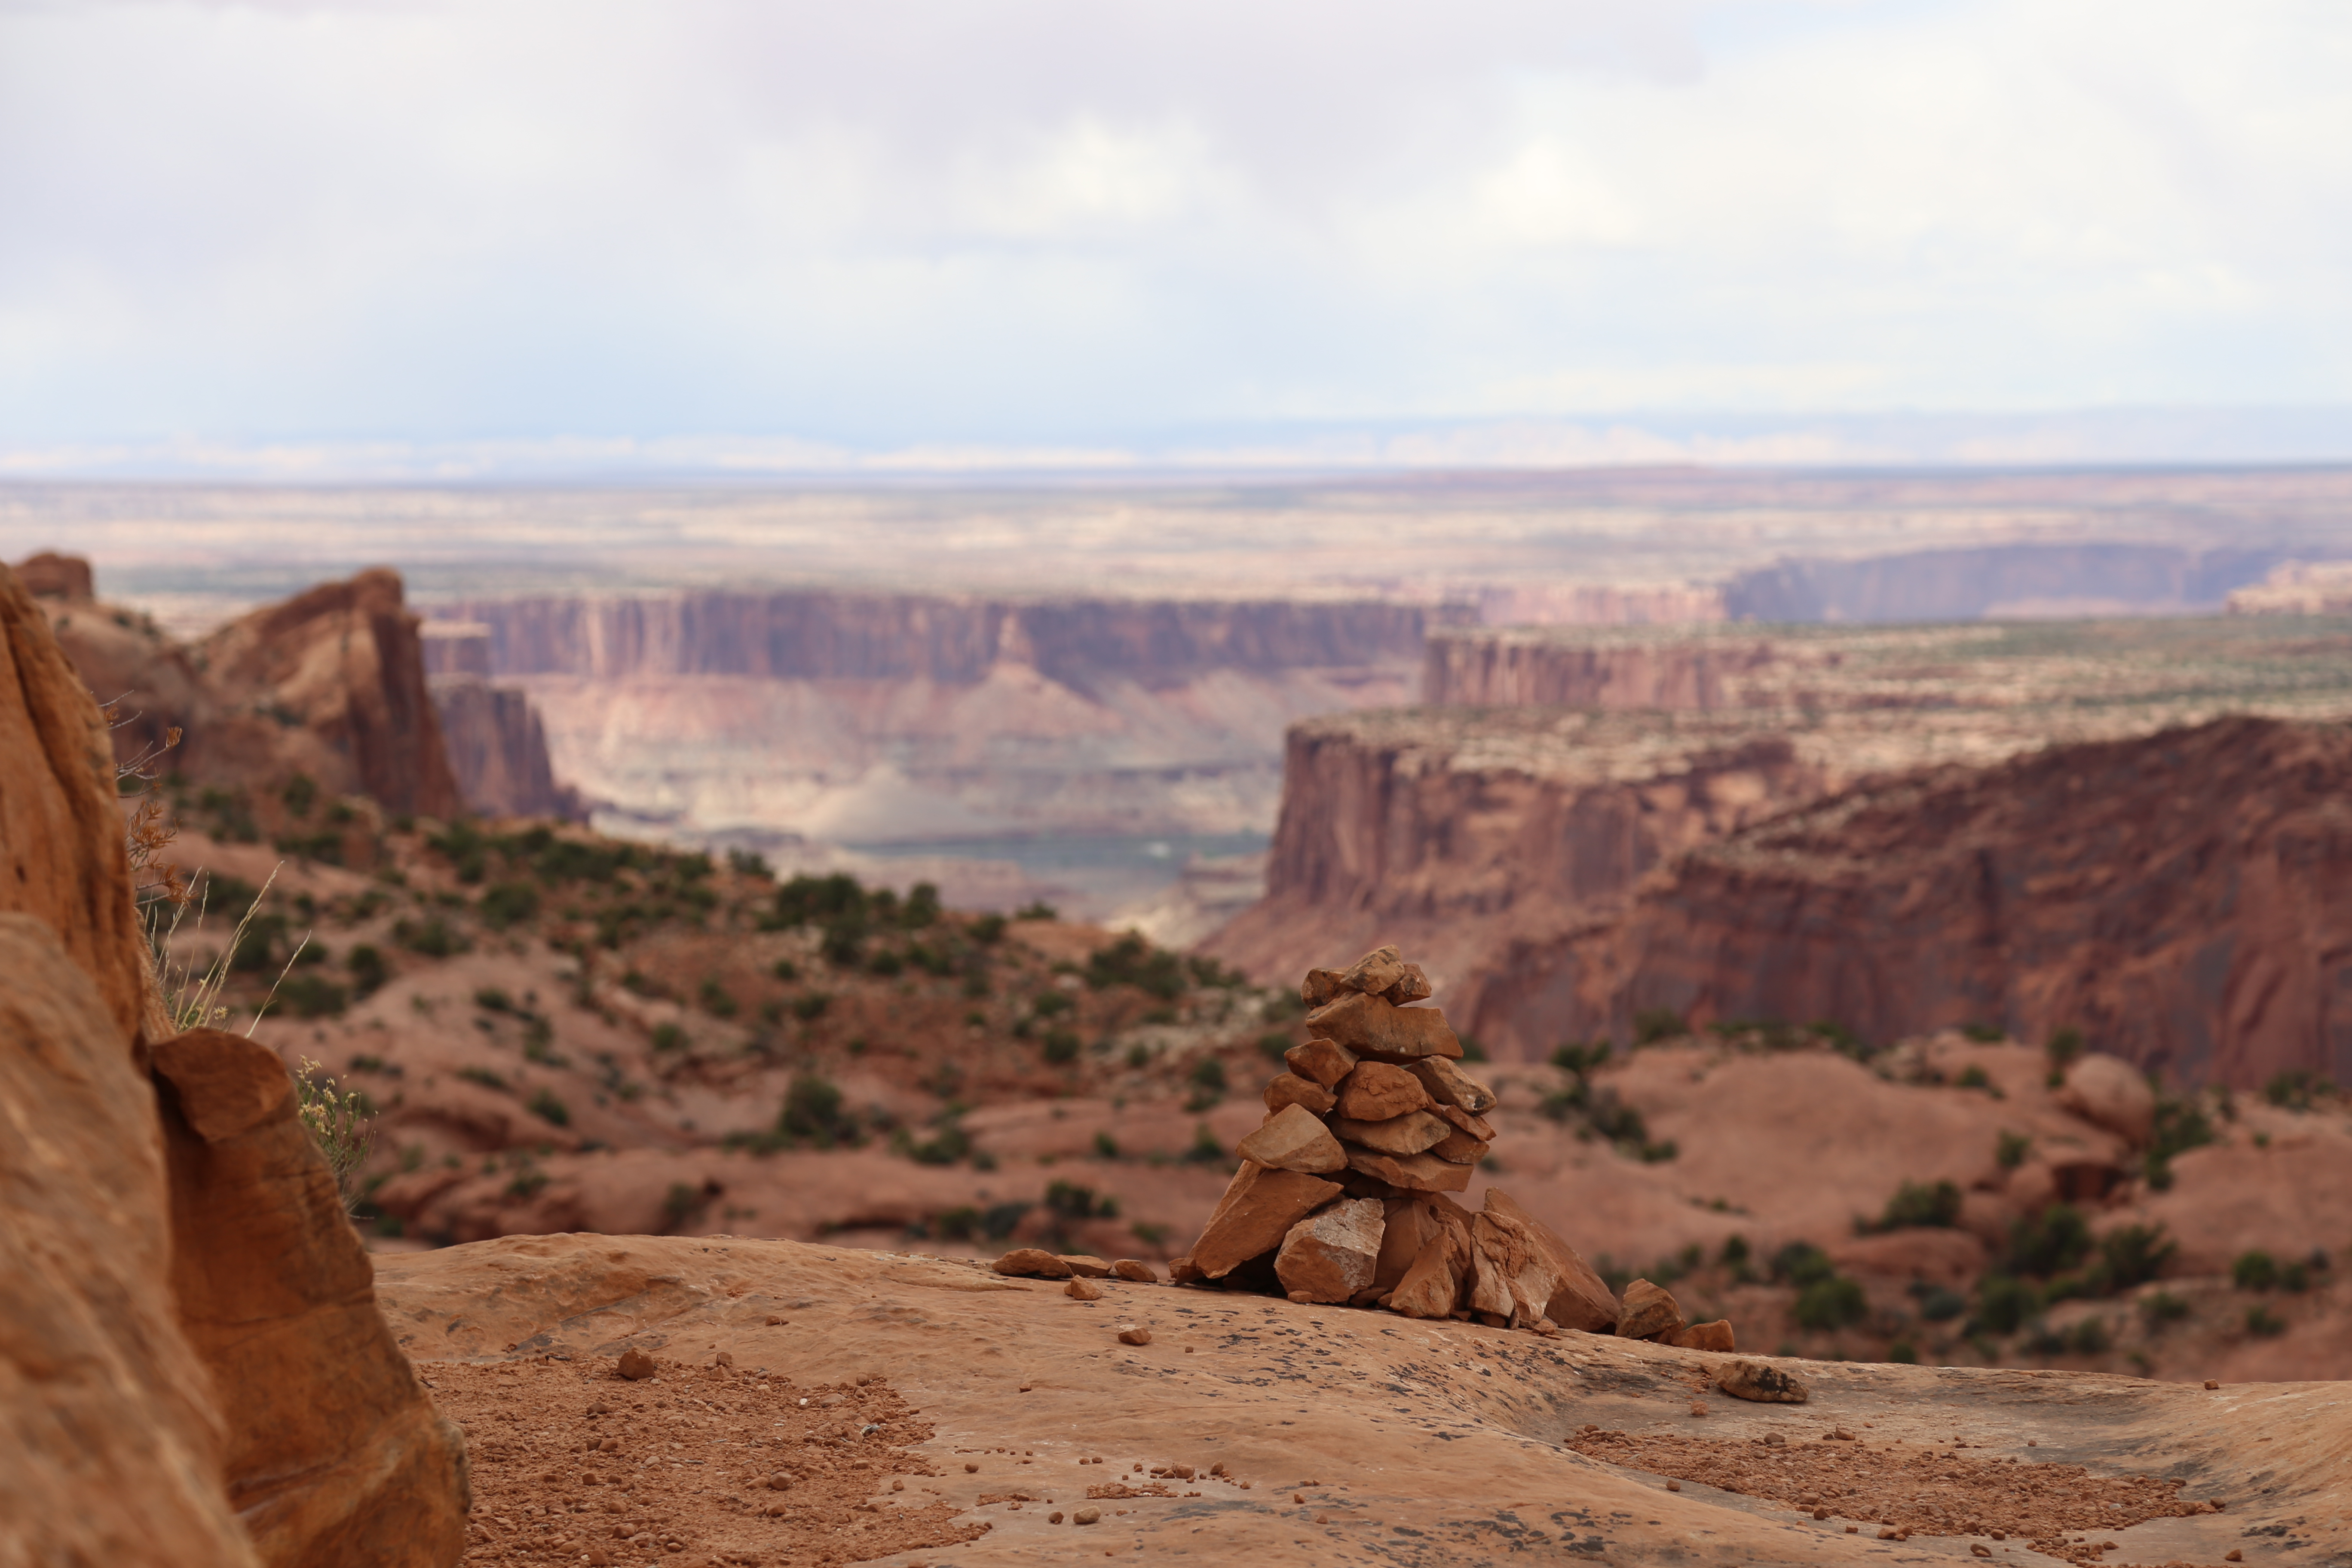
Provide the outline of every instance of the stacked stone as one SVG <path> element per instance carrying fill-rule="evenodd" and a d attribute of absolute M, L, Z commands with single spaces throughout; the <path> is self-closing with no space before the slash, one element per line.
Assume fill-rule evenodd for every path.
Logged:
<path fill-rule="evenodd" d="M 1575 1250 L 1494 1186 L 1475 1214 L 1445 1194 L 1463 1190 L 1495 1134 L 1483 1114 L 1496 1104 L 1494 1091 L 1458 1067 L 1463 1048 L 1438 1008 L 1416 1005 L 1433 993 L 1423 971 L 1383 946 L 1344 971 L 1311 970 L 1301 986 L 1309 1039 L 1285 1054 L 1287 1069 L 1266 1087 L 1267 1120 L 1236 1148 L 1243 1163 L 1192 1251 L 1171 1266 L 1174 1281 L 1278 1289 L 1295 1301 L 1377 1306 L 1416 1318 L 1473 1317 L 1495 1326 L 1615 1332 L 1621 1310 L 1614 1296 Z"/>

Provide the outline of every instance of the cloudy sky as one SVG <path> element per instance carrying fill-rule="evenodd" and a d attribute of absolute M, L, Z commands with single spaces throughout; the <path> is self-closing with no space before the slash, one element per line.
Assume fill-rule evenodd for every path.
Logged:
<path fill-rule="evenodd" d="M 0 0 L 0 460 L 37 473 L 130 449 L 460 444 L 764 443 L 766 451 L 1213 447 L 1276 432 L 1678 416 L 1769 420 L 1799 412 L 2346 408 L 2352 401 L 2352 6 L 2340 0 L 1874 2 L 1871 0 L 346 0 L 337 4 Z"/>

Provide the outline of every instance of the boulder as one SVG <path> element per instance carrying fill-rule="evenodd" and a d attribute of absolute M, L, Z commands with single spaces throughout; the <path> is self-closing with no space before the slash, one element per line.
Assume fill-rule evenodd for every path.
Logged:
<path fill-rule="evenodd" d="M 1805 1384 L 1795 1376 L 1767 1363 L 1737 1358 L 1726 1363 L 1716 1372 L 1717 1387 L 1728 1395 L 1748 1401 L 1768 1403 L 1806 1403 L 1810 1394 Z"/>
<path fill-rule="evenodd" d="M 1111 1276 L 1123 1280 L 1142 1283 L 1158 1283 L 1158 1273 L 1150 1263 L 1137 1259 L 1118 1259 L 1111 1264 Z"/>
<path fill-rule="evenodd" d="M 1329 1039 L 1318 1037 L 1288 1048 L 1284 1058 L 1291 1072 L 1328 1089 L 1337 1085 L 1359 1062 L 1356 1054 Z"/>
<path fill-rule="evenodd" d="M 1378 1062 L 1363 1062 L 1353 1068 L 1337 1085 L 1336 1110 L 1339 1117 L 1355 1121 L 1381 1121 L 1425 1108 L 1429 1098 L 1417 1079 L 1399 1067 Z"/>
<path fill-rule="evenodd" d="M 1483 1211 L 1516 1224 L 1527 1231 L 1549 1256 L 1561 1282 L 1542 1313 L 1559 1327 L 1599 1332 L 1613 1332 L 1621 1308 L 1616 1297 L 1576 1249 L 1529 1214 L 1500 1188 L 1490 1186 L 1485 1196 Z"/>
<path fill-rule="evenodd" d="M 88 601 L 94 598 L 94 576 L 88 558 L 41 552 L 16 564 L 15 570 L 28 595 L 35 597 L 47 597 L 75 601 Z"/>
<path fill-rule="evenodd" d="M 1265 1123 L 1240 1142 L 1236 1152 L 1244 1160 L 1261 1165 L 1293 1172 L 1321 1173 L 1346 1168 L 1347 1153 L 1320 1120 L 1300 1105 L 1289 1105 L 1274 1113 Z"/>
<path fill-rule="evenodd" d="M 1306 1173 L 1275 1169 L 1244 1161 L 1182 1264 L 1200 1279 L 1220 1279 L 1245 1262 L 1276 1249 L 1292 1226 L 1341 1192 L 1339 1184 Z"/>
<path fill-rule="evenodd" d="M 1074 1275 L 1070 1266 L 1058 1257 L 1041 1248 L 1024 1247 L 1013 1249 L 1000 1257 L 992 1267 L 995 1272 L 1006 1276 L 1047 1279 L 1068 1279 Z"/>
<path fill-rule="evenodd" d="M 1685 1327 L 1685 1318 L 1670 1290 L 1644 1279 L 1633 1281 L 1625 1289 L 1614 1331 L 1620 1337 L 1637 1339 L 1656 1339 L 1675 1332 Z"/>
<path fill-rule="evenodd" d="M 1499 1211 L 1482 1211 L 1473 1218 L 1467 1304 L 1473 1310 L 1490 1313 L 1513 1325 L 1530 1324 L 1543 1317 L 1550 1299 L 1561 1282 L 1552 1258 L 1522 1221 Z"/>
<path fill-rule="evenodd" d="M 1427 1152 L 1406 1156 L 1389 1155 L 1361 1149 L 1348 1150 L 1349 1168 L 1399 1190 L 1412 1192 L 1452 1192 L 1465 1189 L 1474 1167 L 1443 1161 Z"/>
<path fill-rule="evenodd" d="M 1344 1302 L 1373 1283 L 1384 1226 L 1383 1205 L 1378 1200 L 1343 1198 L 1297 1222 L 1285 1236 L 1275 1262 L 1276 1276 L 1293 1299 L 1332 1303 Z"/>
<path fill-rule="evenodd" d="M 1444 1320 L 1461 1308 L 1471 1263 L 1472 1243 L 1468 1217 L 1454 1205 L 1448 1205 L 1452 1212 L 1433 1211 L 1440 1224 L 1437 1231 L 1427 1241 L 1384 1302 L 1388 1309 L 1402 1315 L 1425 1320 Z"/>
<path fill-rule="evenodd" d="M 1328 1038 L 1363 1057 L 1389 1062 L 1405 1063 L 1430 1058 L 1460 1058 L 1463 1047 L 1438 1009 L 1422 1007 L 1398 1007 L 1377 996 L 1355 992 L 1344 992 L 1307 1016 L 1307 1026 L 1316 1035 Z"/>
<path fill-rule="evenodd" d="M 2135 1148 L 2147 1144 L 2153 1130 L 2156 1105 L 2155 1093 L 2144 1076 L 2129 1064 L 2111 1055 L 2095 1052 L 2084 1056 L 2071 1065 L 2056 1098 L 2060 1104 L 2075 1114 L 2126 1139 Z"/>
<path fill-rule="evenodd" d="M 0 913 L 0 1560 L 28 1564 L 173 1564 L 194 1568 L 254 1568 L 257 1560 L 225 1496 L 220 1462 L 224 1434 L 211 1382 L 178 1323 L 167 1270 L 172 1250 L 165 1171 L 150 1090 L 102 990 L 47 923 L 23 913 Z M 0 751 L 0 826 L 11 862 L 23 865 L 12 830 L 42 749 Z M 17 685 L 0 685 L 0 721 L 23 719 Z"/>
<path fill-rule="evenodd" d="M 1420 1194 L 1383 1200 L 1383 1226 L 1381 1247 L 1370 1289 L 1381 1294 L 1395 1289 L 1426 1245 L 1453 1222 L 1441 1212 L 1440 1205 L 1453 1212 L 1465 1227 L 1469 1217 L 1454 1201 L 1439 1194 Z"/>
<path fill-rule="evenodd" d="M 1727 1319 L 1688 1325 L 1665 1337 L 1664 1342 L 1682 1348 L 1714 1352 L 1729 1352 L 1736 1349 L 1733 1326 Z"/>
<path fill-rule="evenodd" d="M 1433 1102 L 1451 1106 L 1474 1115 L 1482 1115 L 1496 1105 L 1496 1096 L 1490 1088 L 1469 1076 L 1452 1061 L 1441 1057 L 1423 1058 L 1407 1064 L 1407 1068 L 1421 1081 Z"/>
<path fill-rule="evenodd" d="M 1269 1081 L 1264 1094 L 1264 1100 L 1268 1111 L 1278 1111 L 1288 1105 L 1299 1105 L 1319 1116 L 1331 1112 L 1337 1099 L 1327 1087 L 1288 1071 L 1276 1076 Z"/>
<path fill-rule="evenodd" d="M 1382 1121 L 1360 1121 L 1343 1117 L 1334 1117 L 1329 1125 L 1329 1134 L 1353 1144 L 1381 1152 L 1398 1155 L 1418 1154 L 1457 1134 L 1455 1128 L 1424 1110 L 1415 1110 Z"/>
<path fill-rule="evenodd" d="M 228 1427 L 224 1464 L 228 1497 L 265 1563 L 389 1568 L 455 1563 L 462 1553 L 469 1500 L 464 1436 L 429 1400 L 376 1304 L 371 1260 L 346 1215 L 335 1180 L 299 1117 L 292 1079 L 272 1051 L 241 1036 L 200 1028 L 157 1044 L 151 1056 L 171 1181 L 172 1270 L 181 1322 L 223 1398 Z"/>
<path fill-rule="evenodd" d="M 1088 1279 L 1108 1278 L 1112 1271 L 1111 1265 L 1100 1258 L 1090 1255 L 1059 1255 L 1059 1260 L 1066 1266 L 1075 1277 Z"/>

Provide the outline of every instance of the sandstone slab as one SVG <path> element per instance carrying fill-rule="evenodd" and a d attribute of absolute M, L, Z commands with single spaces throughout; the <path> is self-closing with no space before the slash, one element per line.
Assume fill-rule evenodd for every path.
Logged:
<path fill-rule="evenodd" d="M 1482 1211 L 1522 1227 L 1549 1255 L 1560 1281 L 1542 1315 L 1561 1327 L 1596 1332 L 1613 1332 L 1621 1307 L 1615 1295 L 1576 1249 L 1537 1219 L 1499 1187 L 1488 1187 Z"/>
<path fill-rule="evenodd" d="M 1296 1223 L 1286 1234 L 1276 1259 L 1276 1274 L 1292 1299 L 1330 1303 L 1344 1302 L 1373 1283 L 1384 1225 L 1383 1205 L 1378 1200 L 1343 1198 Z"/>
<path fill-rule="evenodd" d="M 1336 1116 L 1329 1124 L 1330 1134 L 1349 1143 L 1381 1152 L 1397 1155 L 1412 1155 L 1432 1149 L 1457 1132 L 1450 1124 L 1424 1110 L 1414 1110 L 1381 1121 L 1362 1121 Z"/>
<path fill-rule="evenodd" d="M 1329 1113 L 1336 1104 L 1336 1097 L 1325 1086 L 1292 1072 L 1284 1072 L 1270 1079 L 1264 1094 L 1264 1100 L 1268 1111 L 1278 1111 L 1286 1106 L 1298 1105 L 1318 1115 Z"/>
<path fill-rule="evenodd" d="M 1370 1289 L 1381 1294 L 1396 1289 L 1425 1247 L 1440 1235 L 1449 1222 L 1442 1214 L 1439 1205 L 1453 1210 L 1465 1227 L 1468 1217 L 1453 1200 L 1438 1194 L 1420 1194 L 1384 1199 L 1381 1245 Z"/>
<path fill-rule="evenodd" d="M 1447 1209 L 1431 1211 L 1437 1226 L 1386 1300 L 1387 1309 L 1401 1315 L 1432 1321 L 1444 1320 L 1465 1305 L 1473 1263 L 1471 1217 L 1449 1203 Z"/>
<path fill-rule="evenodd" d="M 1112 1266 L 1100 1258 L 1090 1255 L 1059 1255 L 1060 1261 L 1066 1265 L 1074 1276 L 1086 1279 L 1100 1279 L 1109 1277 Z"/>
<path fill-rule="evenodd" d="M 1327 1089 L 1334 1088 L 1358 1063 L 1358 1056 L 1335 1041 L 1316 1037 L 1287 1050 L 1284 1058 L 1292 1072 Z"/>
<path fill-rule="evenodd" d="M 1318 1117 L 1303 1107 L 1291 1104 L 1274 1113 L 1261 1127 L 1241 1141 L 1236 1151 L 1243 1160 L 1276 1169 L 1319 1173 L 1346 1168 L 1348 1156 L 1339 1142 Z"/>
<path fill-rule="evenodd" d="M 1398 1007 L 1377 996 L 1348 991 L 1308 1015 L 1307 1026 L 1317 1035 L 1328 1037 L 1365 1058 L 1402 1064 L 1432 1058 L 1458 1058 L 1463 1055 L 1460 1043 L 1438 1010 L 1425 1007 Z"/>
<path fill-rule="evenodd" d="M 1340 975 L 1338 983 L 1339 989 L 1378 995 L 1385 993 L 1405 977 L 1407 968 L 1397 946 L 1383 945 L 1364 955 Z"/>
<path fill-rule="evenodd" d="M 1182 1264 L 1199 1279 L 1220 1279 L 1240 1265 L 1277 1248 L 1291 1226 L 1340 1193 L 1339 1184 L 1306 1173 L 1275 1169 L 1244 1161 Z"/>
<path fill-rule="evenodd" d="M 1403 1191 L 1437 1193 L 1460 1191 L 1466 1187 L 1474 1167 L 1444 1162 L 1429 1153 L 1398 1156 L 1352 1149 L 1348 1152 L 1349 1169 Z"/>
<path fill-rule="evenodd" d="M 1727 1320 L 1717 1320 L 1706 1322 L 1690 1324 L 1666 1336 L 1663 1342 L 1679 1348 L 1713 1352 L 1730 1352 L 1736 1349 L 1734 1326 Z"/>
<path fill-rule="evenodd" d="M 1118 1259 L 1110 1266 L 1113 1277 L 1128 1281 L 1142 1283 L 1157 1283 L 1160 1276 L 1150 1263 L 1137 1259 Z"/>
<path fill-rule="evenodd" d="M 1336 1109 L 1338 1116 L 1354 1121 L 1383 1121 L 1426 1107 L 1429 1098 L 1417 1079 L 1399 1067 L 1370 1060 L 1359 1065 L 1338 1082 Z"/>
<path fill-rule="evenodd" d="M 1011 1250 L 1000 1257 L 992 1267 L 1000 1275 L 1047 1279 L 1068 1279 L 1074 1275 L 1070 1266 L 1057 1256 L 1040 1248 L 1025 1247 Z"/>
<path fill-rule="evenodd" d="M 1430 1146 L 1429 1152 L 1444 1161 L 1466 1166 L 1475 1166 L 1486 1157 L 1492 1144 L 1461 1130 L 1449 1130 L 1447 1135 L 1436 1143 Z"/>

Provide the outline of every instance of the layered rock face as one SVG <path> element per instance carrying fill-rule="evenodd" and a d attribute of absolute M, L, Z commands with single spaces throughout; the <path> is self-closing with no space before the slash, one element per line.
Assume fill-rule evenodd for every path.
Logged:
<path fill-rule="evenodd" d="M 1413 946 L 1483 1039 L 1481 995 L 1494 955 L 1528 932 L 1574 932 L 1610 916 L 1638 880 L 1678 853 L 1819 795 L 1830 775 L 1824 762 L 1803 755 L 1787 738 L 1735 719 L 1660 719 L 1593 714 L 1415 712 L 1342 716 L 1295 725 L 1289 736 L 1283 808 L 1269 858 L 1267 898 L 1202 942 L 1202 950 L 1262 976 L 1307 968 L 1317 953 L 1386 937 Z"/>
<path fill-rule="evenodd" d="M 113 745 L 120 759 L 160 753 L 169 731 L 183 732 L 167 765 L 205 783 L 226 786 L 260 785 L 304 773 L 330 795 L 366 795 L 392 812 L 447 816 L 464 809 L 427 692 L 415 616 L 405 609 L 398 574 L 377 568 L 231 622 L 193 647 L 177 644 L 144 617 L 89 598 L 87 563 L 78 574 L 49 567 L 37 580 L 59 591 L 41 597 L 57 638 L 87 689 L 119 710 Z"/>
<path fill-rule="evenodd" d="M 558 783 L 552 771 L 541 717 L 524 691 L 460 677 L 433 679 L 430 691 L 445 748 L 461 795 L 470 809 L 481 815 L 585 819 L 585 809 L 577 791 Z"/>
<path fill-rule="evenodd" d="M 1733 1018 L 1830 1019 L 1880 1042 L 1974 1021 L 2032 1040 L 2074 1026 L 2102 1050 L 2182 1082 L 2253 1085 L 2291 1068 L 2352 1078 L 2352 733 L 2244 717 L 2131 741 L 2053 748 L 1990 769 L 1939 769 L 1863 785 L 1692 853 L 1612 926 L 1553 942 L 1518 942 L 1482 994 L 1476 1028 L 1523 1049 L 1605 1031 L 1625 1037 L 1636 1011 L 1661 1007 L 1700 1022 Z"/>
<path fill-rule="evenodd" d="M 368 1297 L 369 1267 L 320 1159 L 297 1117 L 290 1079 L 273 1056 L 242 1038 L 204 1031 L 174 1036 L 150 977 L 114 790 L 115 761 L 100 712 L 15 574 L 0 568 L 0 1557 L 9 1561 L 153 1564 L 449 1564 L 460 1554 L 466 1497 L 462 1438 L 435 1415 Z"/>
<path fill-rule="evenodd" d="M 679 594 L 460 602 L 441 612 L 485 628 L 489 675 L 524 689 L 543 715 L 556 773 L 625 815 L 688 831 L 747 828 L 845 842 L 988 837 L 1005 835 L 1262 832 L 1276 814 L 1282 726 L 1309 714 L 1406 699 L 1429 612 L 1401 605 L 1078 599 L 1045 601 L 827 593 Z"/>

